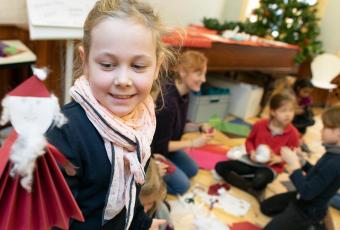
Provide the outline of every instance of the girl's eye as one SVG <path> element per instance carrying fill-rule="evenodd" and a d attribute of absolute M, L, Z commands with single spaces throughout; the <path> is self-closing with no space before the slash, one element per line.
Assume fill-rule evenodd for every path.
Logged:
<path fill-rule="evenodd" d="M 146 69 L 148 67 L 145 65 L 137 64 L 133 64 L 132 67 L 134 69 L 137 71 L 142 71 Z"/>
<path fill-rule="evenodd" d="M 100 66 L 105 70 L 109 70 L 113 69 L 114 65 L 111 63 L 100 63 Z"/>

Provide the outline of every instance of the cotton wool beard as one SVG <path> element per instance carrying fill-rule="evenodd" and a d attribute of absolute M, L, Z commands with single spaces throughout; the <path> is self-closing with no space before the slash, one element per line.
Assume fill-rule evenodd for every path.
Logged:
<path fill-rule="evenodd" d="M 10 171 L 10 176 L 14 177 L 19 174 L 21 178 L 19 183 L 29 192 L 31 192 L 33 181 L 33 174 L 35 167 L 37 158 L 41 156 L 46 152 L 45 147 L 47 143 L 46 139 L 43 134 L 37 134 L 31 134 L 30 136 L 24 135 L 18 135 L 18 136 L 13 145 L 11 150 L 10 157 L 9 157 L 13 164 L 13 165 Z"/>

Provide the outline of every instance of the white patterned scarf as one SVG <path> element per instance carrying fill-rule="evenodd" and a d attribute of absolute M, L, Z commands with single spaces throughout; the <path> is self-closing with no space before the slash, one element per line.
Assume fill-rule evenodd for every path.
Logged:
<path fill-rule="evenodd" d="M 156 126 L 156 122 L 154 106 L 154 102 L 150 96 L 142 103 L 137 106 L 133 112 L 126 116 L 121 118 L 116 116 L 98 102 L 93 95 L 88 81 L 84 75 L 76 80 L 74 85 L 70 90 L 71 97 L 82 106 L 85 111 L 88 118 L 103 138 L 107 155 L 114 169 L 114 173 L 111 182 L 110 189 L 104 214 L 104 220 L 109 220 L 113 218 L 126 206 L 126 220 L 125 229 L 128 229 L 133 219 L 135 202 L 137 198 L 136 195 L 136 183 L 143 184 L 145 175 L 144 168 L 151 154 L 150 147 Z"/>

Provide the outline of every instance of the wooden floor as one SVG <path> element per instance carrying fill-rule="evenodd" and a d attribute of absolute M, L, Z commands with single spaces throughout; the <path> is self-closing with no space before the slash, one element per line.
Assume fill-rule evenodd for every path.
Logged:
<path fill-rule="evenodd" d="M 249 201 L 248 202 L 252 205 L 246 216 L 242 217 L 237 217 L 227 213 L 220 209 L 215 209 L 211 212 L 222 222 L 230 226 L 233 223 L 244 221 L 248 221 L 262 227 L 271 220 L 260 212 L 258 202 L 253 197 L 242 191 L 234 187 L 232 187 L 230 191 L 233 196 Z M 315 162 L 322 154 L 324 150 L 321 144 L 320 137 L 320 131 L 322 127 L 320 116 L 316 116 L 316 124 L 308 129 L 307 133 L 304 138 L 309 147 L 314 151 L 309 160 L 312 162 Z M 211 172 L 206 170 L 199 170 L 198 175 L 193 178 L 191 182 L 191 188 L 197 185 L 207 188 L 212 184 L 218 182 L 213 177 Z M 265 193 L 265 197 L 269 197 L 275 194 L 287 191 L 285 187 L 279 182 L 283 180 L 288 180 L 288 174 L 280 174 L 275 181 L 268 186 Z M 225 145 L 231 147 L 244 143 L 244 138 L 231 139 L 220 133 L 217 133 L 212 143 Z M 340 229 L 340 211 L 330 207 L 330 211 L 334 227 L 334 229 Z M 188 230 L 180 222 L 175 219 L 174 222 L 176 230 Z M 198 134 L 187 134 L 183 139 L 190 138 Z M 168 200 L 174 200 L 178 198 L 173 196 L 168 196 Z M 250 119 L 249 122 L 253 122 L 257 119 Z"/>

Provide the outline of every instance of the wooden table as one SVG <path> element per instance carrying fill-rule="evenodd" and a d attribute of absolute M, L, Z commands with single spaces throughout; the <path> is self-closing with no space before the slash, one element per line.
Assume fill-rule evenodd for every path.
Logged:
<path fill-rule="evenodd" d="M 298 49 L 294 48 L 279 47 L 273 46 L 260 46 L 246 45 L 230 43 L 213 43 L 211 48 L 206 48 L 186 47 L 183 49 L 193 49 L 204 53 L 207 57 L 209 61 L 208 64 L 208 71 L 257 71 L 269 74 L 277 73 L 284 74 L 296 74 L 298 70 L 298 65 L 295 64 L 294 60 L 295 56 L 298 52 Z"/>

